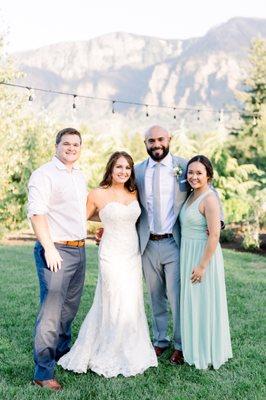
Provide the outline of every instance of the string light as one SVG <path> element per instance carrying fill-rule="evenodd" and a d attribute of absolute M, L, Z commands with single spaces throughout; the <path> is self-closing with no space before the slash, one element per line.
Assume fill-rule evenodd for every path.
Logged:
<path fill-rule="evenodd" d="M 114 104 L 116 103 L 132 105 L 137 106 L 146 106 L 146 117 L 149 117 L 148 107 L 151 107 L 159 109 L 170 109 L 174 110 L 174 119 L 176 119 L 176 110 L 183 111 L 197 112 L 197 120 L 200 121 L 200 112 L 205 112 L 217 113 L 217 109 L 210 108 L 206 108 L 202 109 L 190 107 L 175 107 L 166 105 L 162 105 L 148 104 L 138 102 L 123 100 L 115 99 L 117 100 L 111 100 L 107 98 L 90 96 L 72 93 L 67 92 L 63 92 L 49 89 L 37 88 L 16 84 L 9 83 L 1 81 L 0 84 L 12 87 L 27 89 L 29 92 L 29 96 L 28 100 L 32 102 L 33 100 L 32 90 L 52 94 L 71 96 L 73 97 L 73 101 L 72 108 L 76 110 L 76 99 L 77 97 L 108 102 L 112 101 L 112 113 L 115 114 Z M 240 121 L 244 110 L 223 110 L 224 113 L 231 114 L 238 114 Z M 257 113 L 250 113 L 249 117 L 255 117 L 255 123 L 257 123 L 257 119 L 261 116 Z"/>
<path fill-rule="evenodd" d="M 200 111 L 198 108 L 197 113 L 197 119 L 199 122 L 200 118 Z"/>
<path fill-rule="evenodd" d="M 73 95 L 73 102 L 72 106 L 73 110 L 76 110 L 76 99 L 77 95 Z"/>
<path fill-rule="evenodd" d="M 32 89 L 29 87 L 25 87 L 28 89 L 29 93 L 28 101 L 31 102 L 34 100 L 33 97 L 32 93 Z"/>
<path fill-rule="evenodd" d="M 146 103 L 145 107 L 146 105 L 146 117 L 149 117 L 148 106 Z"/>

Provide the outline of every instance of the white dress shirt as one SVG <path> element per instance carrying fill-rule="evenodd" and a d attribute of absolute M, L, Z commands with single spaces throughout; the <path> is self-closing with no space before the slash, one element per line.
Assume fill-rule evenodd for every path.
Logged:
<path fill-rule="evenodd" d="M 148 164 L 145 175 L 145 191 L 147 203 L 148 211 L 148 216 L 150 231 L 155 234 L 160 234 L 171 233 L 176 219 L 174 212 L 174 181 L 175 177 L 173 171 L 173 164 L 172 157 L 170 152 L 164 159 L 160 161 L 161 166 L 160 171 L 160 188 L 161 210 L 162 232 L 154 232 L 153 211 L 153 192 L 152 187 L 154 168 L 153 168 L 157 162 L 150 158 L 149 159 Z"/>
<path fill-rule="evenodd" d="M 55 156 L 51 161 L 43 165 L 33 172 L 30 178 L 28 188 L 29 188 L 28 207 L 28 218 L 34 215 L 46 215 L 50 234 L 52 241 L 80 240 L 86 238 L 86 212 L 87 190 L 85 179 L 81 171 L 75 165 L 70 172 L 65 165 Z"/>

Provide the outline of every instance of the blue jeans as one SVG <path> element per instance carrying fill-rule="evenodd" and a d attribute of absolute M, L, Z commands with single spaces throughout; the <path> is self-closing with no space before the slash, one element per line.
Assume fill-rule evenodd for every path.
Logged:
<path fill-rule="evenodd" d="M 71 324 L 77 313 L 84 284 L 86 263 L 84 247 L 71 247 L 60 244 L 54 244 L 63 260 L 61 269 L 56 272 L 52 272 L 47 266 L 42 245 L 37 241 L 34 248 L 34 254 L 40 287 L 40 309 L 36 321 L 34 343 L 34 358 L 35 366 L 34 379 L 39 380 L 53 379 L 56 361 L 63 355 L 68 352 L 71 339 Z"/>

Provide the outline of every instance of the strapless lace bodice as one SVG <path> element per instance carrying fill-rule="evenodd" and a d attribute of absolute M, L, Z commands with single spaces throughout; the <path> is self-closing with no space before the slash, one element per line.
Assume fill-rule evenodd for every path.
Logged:
<path fill-rule="evenodd" d="M 130 204 L 126 205 L 119 202 L 113 201 L 108 203 L 100 210 L 99 214 L 104 228 L 104 232 L 99 249 L 101 253 L 110 254 L 110 250 L 114 256 L 117 252 L 120 255 L 125 252 L 128 256 L 129 251 L 135 255 L 139 250 L 138 238 L 136 228 L 136 222 L 140 214 L 140 207 L 138 201 L 134 199 Z"/>

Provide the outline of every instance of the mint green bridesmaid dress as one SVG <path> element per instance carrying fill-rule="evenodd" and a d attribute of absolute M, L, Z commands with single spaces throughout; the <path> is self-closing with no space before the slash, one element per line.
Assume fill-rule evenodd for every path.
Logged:
<path fill-rule="evenodd" d="M 181 234 L 180 268 L 181 278 L 181 335 L 184 358 L 187 363 L 194 366 L 198 369 L 207 369 L 210 365 L 216 370 L 229 359 L 232 355 L 227 306 L 223 258 L 221 248 L 219 243 L 207 267 L 201 283 L 191 283 L 191 277 L 192 271 L 199 263 L 204 251 L 207 241 L 207 223 L 206 218 L 199 212 L 199 205 L 205 196 L 211 192 L 210 188 L 190 205 L 185 202 L 180 212 Z"/>

